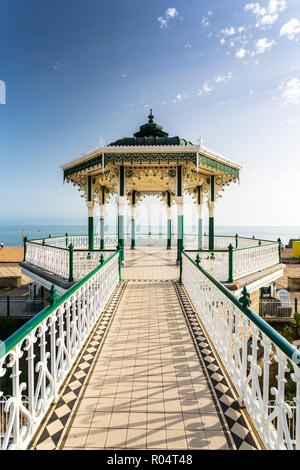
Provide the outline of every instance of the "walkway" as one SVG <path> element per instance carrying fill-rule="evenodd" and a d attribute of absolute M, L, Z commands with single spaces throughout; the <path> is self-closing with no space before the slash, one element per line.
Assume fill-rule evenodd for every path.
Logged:
<path fill-rule="evenodd" d="M 107 310 L 99 321 L 72 375 L 62 392 L 59 402 L 52 409 L 32 447 L 36 449 L 210 449 L 255 448 L 255 444 L 239 410 L 235 410 L 236 400 L 228 403 L 222 374 L 209 354 L 208 346 L 198 327 L 197 334 L 202 343 L 212 374 L 219 375 L 219 394 L 210 391 L 213 383 L 209 378 L 198 351 L 180 301 L 179 288 L 175 282 L 179 275 L 175 262 L 176 251 L 145 248 L 126 253 L 126 265 L 123 269 L 123 282 Z M 217 396 L 226 396 L 226 408 L 230 413 L 232 423 L 231 430 L 218 403 Z M 236 425 L 235 432 L 239 439 L 233 439 L 232 427 Z"/>

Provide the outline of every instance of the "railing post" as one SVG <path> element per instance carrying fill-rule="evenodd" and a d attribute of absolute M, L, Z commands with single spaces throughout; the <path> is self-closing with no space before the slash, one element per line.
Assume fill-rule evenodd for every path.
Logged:
<path fill-rule="evenodd" d="M 119 263 L 119 281 L 120 283 L 122 279 L 121 274 L 121 269 L 122 259 L 122 255 L 121 246 L 118 244 L 117 248 L 119 253 L 119 259 L 118 257 Z"/>
<path fill-rule="evenodd" d="M 179 282 L 182 283 L 182 253 L 184 248 L 183 247 L 183 242 L 181 239 L 180 250 L 180 261 L 179 259 L 180 273 Z"/>
<path fill-rule="evenodd" d="M 201 260 L 200 256 L 199 255 L 198 253 L 195 260 L 195 261 L 198 267 L 199 267 Z"/>
<path fill-rule="evenodd" d="M 57 292 L 56 288 L 54 284 L 52 284 L 50 291 L 50 295 L 48 296 L 47 301 L 49 301 L 51 307 L 61 298 L 55 293 Z"/>
<path fill-rule="evenodd" d="M 235 247 L 237 250 L 238 246 L 238 234 L 236 234 L 235 237 Z"/>
<path fill-rule="evenodd" d="M 27 237 L 25 236 L 23 240 L 24 246 L 24 257 L 23 262 L 25 262 L 26 258 L 26 249 Z"/>
<path fill-rule="evenodd" d="M 104 256 L 102 253 L 99 260 L 100 265 L 101 267 L 104 263 Z"/>
<path fill-rule="evenodd" d="M 69 282 L 70 282 L 74 281 L 73 272 L 73 245 L 72 242 L 69 246 Z"/>
<path fill-rule="evenodd" d="M 282 239 L 278 238 L 278 249 L 279 259 L 279 263 L 283 262 L 282 261 L 281 250 L 281 240 Z"/>
<path fill-rule="evenodd" d="M 232 283 L 233 281 L 233 247 L 231 243 L 228 247 L 228 257 L 229 255 L 228 264 L 229 271 L 228 276 L 228 282 Z"/>
<path fill-rule="evenodd" d="M 68 233 L 65 233 L 66 248 L 68 248 L 69 244 L 69 240 Z"/>

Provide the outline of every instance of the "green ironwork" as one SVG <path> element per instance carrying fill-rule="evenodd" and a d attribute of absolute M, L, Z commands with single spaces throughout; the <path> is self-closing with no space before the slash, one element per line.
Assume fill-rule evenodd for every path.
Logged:
<path fill-rule="evenodd" d="M 102 253 L 99 260 L 100 265 L 102 266 L 104 263 L 104 256 Z"/>
<path fill-rule="evenodd" d="M 202 250 L 203 248 L 203 222 L 202 218 L 199 218 L 198 221 L 198 250 Z"/>
<path fill-rule="evenodd" d="M 69 246 L 69 282 L 73 282 L 74 281 L 73 272 L 73 252 L 74 248 L 72 242 Z"/>
<path fill-rule="evenodd" d="M 278 243 L 278 247 L 279 261 L 281 264 L 282 260 L 281 247 L 281 240 L 279 237 L 277 241 Z"/>
<path fill-rule="evenodd" d="M 21 341 L 38 325 L 46 318 L 57 308 L 62 305 L 66 300 L 102 268 L 112 259 L 116 256 L 120 256 L 120 252 L 116 251 L 115 253 L 106 260 L 102 266 L 98 266 L 85 277 L 65 292 L 53 306 L 48 306 L 40 312 L 27 322 L 7 339 L 1 343 L 0 354 L 0 359 L 3 357 Z"/>
<path fill-rule="evenodd" d="M 288 341 L 283 337 L 273 328 L 253 311 L 248 307 L 242 307 L 242 305 L 235 295 L 221 283 L 218 281 L 200 265 L 199 266 L 188 256 L 184 249 L 183 255 L 187 257 L 213 284 L 237 307 L 265 334 L 266 334 L 268 338 L 286 354 L 288 358 L 298 365 L 300 364 L 300 352 Z"/>
<path fill-rule="evenodd" d="M 104 224 L 104 218 L 100 218 L 100 248 L 102 251 L 105 247 L 105 241 Z"/>
<path fill-rule="evenodd" d="M 195 260 L 195 261 L 197 265 L 198 267 L 201 261 L 200 255 L 198 253 Z"/>
<path fill-rule="evenodd" d="M 131 249 L 135 249 L 135 220 L 133 217 L 131 220 Z"/>
<path fill-rule="evenodd" d="M 243 308 L 244 309 L 249 307 L 251 303 L 250 295 L 247 290 L 246 286 L 244 286 L 241 293 L 242 295 L 239 300 L 240 303 L 242 304 Z"/>
<path fill-rule="evenodd" d="M 69 240 L 68 233 L 65 233 L 66 248 L 68 248 L 69 242 Z"/>
<path fill-rule="evenodd" d="M 228 282 L 232 283 L 233 281 L 233 247 L 231 243 L 228 247 L 229 263 L 229 269 L 228 278 Z"/>
<path fill-rule="evenodd" d="M 237 250 L 238 246 L 238 234 L 236 234 L 235 237 L 235 247 Z"/>
<path fill-rule="evenodd" d="M 88 217 L 88 249 L 91 251 L 93 251 L 94 247 L 94 217 Z"/>
<path fill-rule="evenodd" d="M 47 301 L 49 301 L 51 307 L 53 307 L 59 300 L 60 299 L 59 295 L 56 294 L 57 290 L 54 284 L 52 284 L 50 291 L 50 295 L 48 296 Z"/>
<path fill-rule="evenodd" d="M 23 262 L 25 262 L 26 258 L 26 248 L 27 238 L 26 235 L 23 239 L 24 247 L 24 255 Z"/>
<path fill-rule="evenodd" d="M 214 250 L 214 217 L 209 217 L 209 250 Z"/>

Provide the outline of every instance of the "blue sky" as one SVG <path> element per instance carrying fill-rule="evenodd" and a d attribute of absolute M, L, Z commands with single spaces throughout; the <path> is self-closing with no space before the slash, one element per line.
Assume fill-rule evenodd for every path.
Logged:
<path fill-rule="evenodd" d="M 6 104 L 0 104 L 1 215 L 19 217 L 85 217 L 87 210 L 77 191 L 70 185 L 63 185 L 60 165 L 98 147 L 101 135 L 107 144 L 120 137 L 133 134 L 144 121 L 151 105 L 156 119 L 170 135 L 179 135 L 195 142 L 202 136 L 205 146 L 243 164 L 240 184 L 227 189 L 216 210 L 216 222 L 220 225 L 299 225 L 299 183 L 300 169 L 299 140 L 300 116 L 300 0 L 208 0 L 99 1 L 93 0 L 1 0 L 0 31 L 0 80 L 6 84 Z"/>

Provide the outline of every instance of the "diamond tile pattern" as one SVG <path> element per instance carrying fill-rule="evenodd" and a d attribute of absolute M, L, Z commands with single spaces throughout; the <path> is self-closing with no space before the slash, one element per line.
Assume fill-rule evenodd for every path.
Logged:
<path fill-rule="evenodd" d="M 259 447 L 253 431 L 248 425 L 238 402 L 234 396 L 227 380 L 223 372 L 203 331 L 197 316 L 189 302 L 185 292 L 182 286 L 179 282 L 175 282 L 175 287 L 181 301 L 186 319 L 189 324 L 199 351 L 207 370 L 210 382 L 223 413 L 227 425 L 229 429 L 236 449 L 257 450 Z"/>
<path fill-rule="evenodd" d="M 32 444 L 31 449 L 251 449 L 257 449 L 255 442 L 243 416 L 181 285 L 175 281 L 180 271 L 175 265 L 176 250 L 156 250 L 145 248 L 126 253 L 126 265 L 121 275 L 127 280 L 119 285 L 102 317 L 96 326 L 67 382 L 61 392 L 59 401 L 50 411 Z"/>
<path fill-rule="evenodd" d="M 61 439 L 64 430 L 72 414 L 80 396 L 84 389 L 83 387 L 86 383 L 94 361 L 103 339 L 114 314 L 120 298 L 125 288 L 126 283 L 122 282 L 116 289 L 111 299 L 109 304 L 98 322 L 86 347 L 79 358 L 73 371 L 61 393 L 58 402 L 50 412 L 44 421 L 41 426 L 42 430 L 35 438 L 31 446 L 32 449 L 42 450 L 45 449 L 51 450 L 56 449 Z"/>

